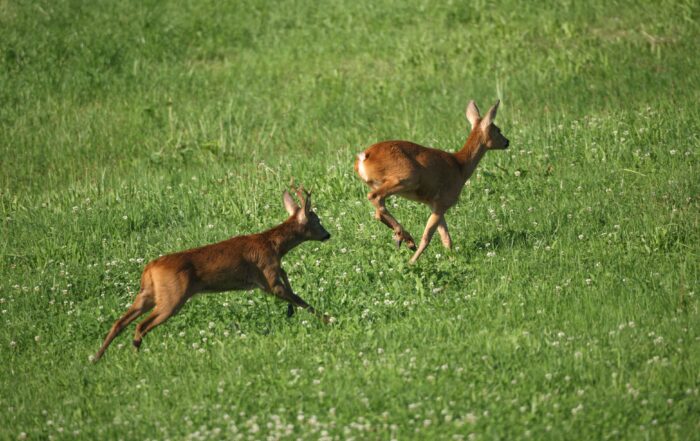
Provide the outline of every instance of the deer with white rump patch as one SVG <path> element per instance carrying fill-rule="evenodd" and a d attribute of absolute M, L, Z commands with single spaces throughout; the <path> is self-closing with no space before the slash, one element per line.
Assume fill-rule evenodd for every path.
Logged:
<path fill-rule="evenodd" d="M 298 245 L 308 240 L 323 241 L 330 239 L 330 235 L 321 224 L 320 219 L 311 209 L 310 193 L 304 192 L 301 187 L 296 193 L 302 204 L 300 208 L 288 192 L 284 192 L 283 201 L 289 217 L 285 222 L 262 233 L 234 237 L 221 242 L 159 257 L 146 265 L 141 280 L 141 287 L 131 307 L 113 325 L 100 349 L 95 355 L 93 361 L 99 360 L 113 339 L 127 326 L 141 315 L 152 309 L 150 315 L 136 326 L 133 344 L 138 350 L 145 335 L 172 316 L 195 294 L 200 293 L 259 288 L 288 303 L 287 316 L 293 315 L 295 306 L 303 308 L 316 315 L 328 324 L 330 317 L 319 313 L 293 292 L 286 273 L 281 265 L 282 256 Z"/>
<path fill-rule="evenodd" d="M 435 231 L 437 230 L 445 247 L 450 249 L 452 244 L 445 218 L 445 214 L 458 200 L 465 183 L 473 173 L 486 151 L 493 149 L 504 149 L 508 147 L 509 142 L 494 123 L 499 101 L 482 118 L 474 101 L 470 101 L 466 110 L 466 116 L 472 127 L 471 131 L 462 149 L 454 153 L 426 147 L 407 141 L 385 141 L 373 145 L 358 155 L 355 164 L 355 169 L 360 177 L 372 190 L 367 197 L 375 208 L 375 217 L 394 231 L 394 239 L 399 248 L 403 241 L 408 248 L 415 251 L 409 262 L 415 263 L 430 242 Z M 389 212 L 385 205 L 385 198 L 395 194 L 428 205 L 432 211 L 417 250 L 413 238 Z"/>

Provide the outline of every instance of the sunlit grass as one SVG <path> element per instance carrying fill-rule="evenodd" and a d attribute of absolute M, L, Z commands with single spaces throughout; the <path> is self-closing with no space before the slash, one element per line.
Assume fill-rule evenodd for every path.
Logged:
<path fill-rule="evenodd" d="M 328 3 L 206 2 L 73 3 L 60 1 L 26 4 L 0 2 L 0 319 L 0 351 L 5 365 L 0 378 L 0 438 L 174 439 L 693 439 L 699 428 L 700 321 L 698 316 L 700 85 L 697 52 L 699 9 L 693 2 L 500 3 L 497 7 L 419 2 Z M 134 297 L 144 263 L 162 254 L 268 228 L 286 219 L 281 197 L 292 177 L 313 191 L 316 209 L 333 238 L 327 243 L 305 243 L 288 255 L 284 264 L 296 293 L 338 320 L 331 327 L 302 312 L 287 320 L 286 306 L 256 291 L 201 296 L 144 339 L 141 354 L 130 349 L 132 326 L 116 340 L 97 366 L 87 360 Z M 503 100 L 497 122 L 511 142 L 509 151 L 489 152 L 447 216 L 455 247 L 447 252 L 436 239 L 414 267 L 407 264 L 410 252 L 393 246 L 390 231 L 374 219 L 366 188 L 352 172 L 353 155 L 380 139 L 406 139 L 447 150 L 459 149 L 467 136 L 464 109 L 469 98 L 485 109 L 497 98 Z M 416 238 L 423 230 L 429 211 L 407 200 L 391 199 L 388 207 Z"/>

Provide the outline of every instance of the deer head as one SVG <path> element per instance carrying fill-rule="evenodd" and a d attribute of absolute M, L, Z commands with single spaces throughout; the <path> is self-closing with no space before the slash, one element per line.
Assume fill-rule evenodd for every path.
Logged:
<path fill-rule="evenodd" d="M 466 112 L 466 116 L 472 126 L 472 131 L 478 130 L 481 142 L 487 149 L 506 149 L 509 145 L 509 141 L 501 132 L 500 128 L 496 126 L 494 122 L 500 101 L 499 99 L 488 111 L 485 116 L 481 118 L 479 110 L 474 101 L 469 102 Z"/>
<path fill-rule="evenodd" d="M 301 201 L 301 207 L 296 203 L 290 193 L 285 191 L 283 195 L 283 200 L 285 208 L 290 216 L 293 216 L 301 230 L 301 233 L 305 239 L 310 240 L 325 241 L 330 239 L 331 235 L 322 225 L 319 218 L 311 208 L 311 193 L 305 191 L 303 187 L 299 187 L 296 191 L 298 199 Z"/>

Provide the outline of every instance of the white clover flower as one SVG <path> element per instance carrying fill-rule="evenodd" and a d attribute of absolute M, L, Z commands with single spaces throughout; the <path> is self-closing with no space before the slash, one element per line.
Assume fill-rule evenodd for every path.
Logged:
<path fill-rule="evenodd" d="M 474 413 L 470 412 L 464 416 L 464 420 L 468 423 L 471 424 L 475 424 L 478 418 Z M 485 415 L 486 417 L 486 412 Z"/>

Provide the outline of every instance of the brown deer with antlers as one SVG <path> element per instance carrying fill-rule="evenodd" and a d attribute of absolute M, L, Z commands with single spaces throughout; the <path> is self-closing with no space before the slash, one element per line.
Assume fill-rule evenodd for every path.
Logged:
<path fill-rule="evenodd" d="M 303 308 L 319 317 L 326 323 L 330 321 L 329 317 L 319 313 L 293 292 L 286 273 L 281 265 L 282 256 L 298 245 L 309 240 L 324 241 L 329 239 L 330 235 L 321 224 L 320 219 L 311 209 L 310 193 L 304 192 L 301 188 L 296 192 L 302 204 L 300 208 L 288 192 L 284 192 L 283 201 L 289 217 L 285 222 L 262 233 L 234 237 L 221 242 L 160 257 L 147 264 L 141 277 L 141 287 L 131 307 L 113 325 L 104 342 L 94 357 L 95 362 L 100 359 L 111 342 L 123 329 L 147 311 L 152 310 L 146 318 L 137 325 L 132 344 L 138 349 L 144 336 L 154 328 L 173 316 L 194 294 L 259 288 L 288 303 L 287 315 L 292 316 L 295 306 Z"/>
<path fill-rule="evenodd" d="M 367 196 L 375 208 L 375 217 L 394 231 L 394 239 L 399 247 L 403 241 L 412 250 L 416 250 L 409 262 L 415 263 L 430 242 L 435 231 L 437 230 L 445 247 L 450 250 L 452 243 L 444 215 L 458 200 L 463 187 L 476 168 L 486 151 L 493 149 L 504 149 L 508 147 L 509 142 L 494 123 L 499 101 L 482 118 L 474 101 L 470 101 L 467 107 L 466 116 L 472 127 L 471 131 L 462 149 L 454 153 L 426 147 L 407 141 L 385 141 L 373 145 L 358 155 L 355 165 L 355 169 L 360 177 L 372 190 Z M 412 237 L 385 207 L 385 198 L 395 194 L 428 205 L 432 211 L 417 249 Z"/>

